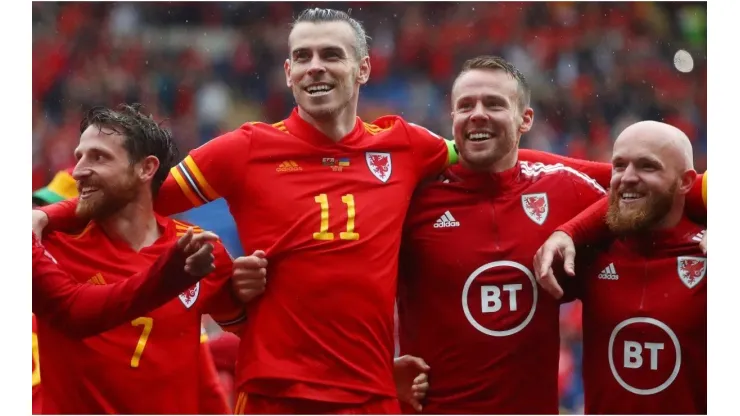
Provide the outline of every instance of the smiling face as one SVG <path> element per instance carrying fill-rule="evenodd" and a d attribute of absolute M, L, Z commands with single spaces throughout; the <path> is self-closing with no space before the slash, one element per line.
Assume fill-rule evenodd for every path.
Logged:
<path fill-rule="evenodd" d="M 612 231 L 618 234 L 635 233 L 662 226 L 668 217 L 677 217 L 683 209 L 682 200 L 690 188 L 696 175 L 692 167 L 690 145 L 687 138 L 674 127 L 662 123 L 652 122 L 641 122 L 627 128 L 615 141 L 612 160 L 613 170 L 611 181 L 610 203 L 607 218 L 607 223 Z"/>
<path fill-rule="evenodd" d="M 124 146 L 124 136 L 110 129 L 91 125 L 82 133 L 78 146 L 75 150 L 75 156 L 78 162 L 73 171 L 73 176 L 77 182 L 79 194 L 79 202 L 77 206 L 77 212 L 81 217 L 99 219 L 113 214 L 135 199 L 141 187 L 141 182 L 135 172 L 136 166 L 130 163 L 129 155 Z"/>
<path fill-rule="evenodd" d="M 369 78 L 370 70 L 369 57 L 356 58 L 356 34 L 348 23 L 340 21 L 330 21 L 328 22 L 300 22 L 295 25 L 289 37 L 290 55 L 284 66 L 287 85 L 292 89 L 297 105 L 314 119 L 323 120 L 335 117 L 344 110 L 356 111 L 360 84 L 365 84 Z"/>
<path fill-rule="evenodd" d="M 533 120 L 533 109 L 522 106 L 518 82 L 512 75 L 502 69 L 470 69 L 459 76 L 452 89 L 452 105 L 453 135 L 463 163 L 471 169 L 500 171 L 512 167 L 516 160 L 516 153 L 521 135 L 530 130 Z"/>

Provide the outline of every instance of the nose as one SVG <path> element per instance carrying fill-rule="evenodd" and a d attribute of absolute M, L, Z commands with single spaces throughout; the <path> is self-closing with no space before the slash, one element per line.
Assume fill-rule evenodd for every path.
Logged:
<path fill-rule="evenodd" d="M 79 160 L 72 172 L 72 177 L 77 181 L 79 181 L 87 178 L 92 175 L 92 170 L 86 166 L 85 157 Z"/>
<path fill-rule="evenodd" d="M 479 102 L 478 102 L 473 109 L 470 118 L 471 121 L 484 121 L 488 120 L 488 116 L 483 105 L 483 103 Z"/>
<path fill-rule="evenodd" d="M 636 184 L 639 180 L 639 177 L 635 168 L 633 164 L 629 164 L 622 173 L 621 178 L 620 177 L 622 183 L 630 185 Z"/>
<path fill-rule="evenodd" d="M 315 77 L 321 75 L 326 72 L 326 69 L 323 62 L 318 54 L 315 54 L 311 60 L 309 68 L 307 72 L 309 76 Z"/>

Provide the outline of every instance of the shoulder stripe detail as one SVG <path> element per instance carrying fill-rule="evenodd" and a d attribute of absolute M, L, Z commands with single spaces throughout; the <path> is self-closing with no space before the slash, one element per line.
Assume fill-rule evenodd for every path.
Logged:
<path fill-rule="evenodd" d="M 183 161 L 171 169 L 171 173 L 183 192 L 193 205 L 195 207 L 214 200 L 220 197 L 208 183 L 193 159 L 189 154 Z"/>
<path fill-rule="evenodd" d="M 707 200 L 708 196 L 707 187 L 707 172 L 704 172 L 702 179 L 702 197 L 705 207 L 707 206 Z"/>
<path fill-rule="evenodd" d="M 189 154 L 182 162 L 189 172 L 193 174 L 202 193 L 211 201 L 220 198 L 216 191 L 210 186 L 193 159 Z"/>
<path fill-rule="evenodd" d="M 194 207 L 198 207 L 203 205 L 204 201 L 195 195 L 188 182 L 185 178 L 181 172 L 180 166 L 176 165 L 175 167 L 171 168 L 170 173 L 177 183 L 183 193 L 193 206 Z"/>
<path fill-rule="evenodd" d="M 392 128 L 392 125 L 391 125 L 387 127 L 382 127 L 372 124 L 363 122 L 364 127 L 367 132 L 372 135 L 375 135 L 383 131 L 384 131 L 388 130 Z"/>
<path fill-rule="evenodd" d="M 521 172 L 528 176 L 535 177 L 541 174 L 548 174 L 560 171 L 564 171 L 572 174 L 589 184 L 601 193 L 606 194 L 606 190 L 594 179 L 583 173 L 573 168 L 560 163 L 553 165 L 546 165 L 540 162 L 531 164 L 524 161 L 520 161 Z"/>

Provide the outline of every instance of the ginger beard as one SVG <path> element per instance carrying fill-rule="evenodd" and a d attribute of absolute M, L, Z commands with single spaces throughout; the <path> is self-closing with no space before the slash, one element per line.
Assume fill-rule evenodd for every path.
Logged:
<path fill-rule="evenodd" d="M 609 206 L 606 218 L 606 224 L 612 232 L 618 235 L 624 235 L 637 233 L 646 231 L 659 222 L 668 214 L 671 209 L 679 184 L 678 182 L 674 182 L 666 191 L 656 190 L 649 191 L 645 196 L 643 201 L 623 207 L 620 205 L 621 195 L 624 192 L 630 192 L 631 190 L 614 191 L 610 192 L 609 199 Z"/>
<path fill-rule="evenodd" d="M 130 165 L 125 174 L 116 176 L 112 179 L 108 181 L 103 180 L 96 173 L 82 180 L 78 181 L 78 190 L 80 193 L 80 198 L 76 210 L 77 216 L 81 218 L 99 220 L 111 216 L 120 210 L 136 198 L 139 183 L 134 173 L 134 166 Z M 83 195 L 83 190 L 90 187 L 95 190 Z"/>

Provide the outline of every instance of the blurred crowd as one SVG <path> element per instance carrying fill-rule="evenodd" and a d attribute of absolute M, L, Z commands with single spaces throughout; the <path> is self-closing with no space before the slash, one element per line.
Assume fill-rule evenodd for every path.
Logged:
<path fill-rule="evenodd" d="M 56 172 L 72 165 L 82 111 L 95 104 L 114 105 L 123 102 L 139 102 L 171 128 L 182 154 L 216 136 L 249 121 L 275 122 L 287 117 L 294 103 L 286 85 L 282 64 L 288 54 L 287 37 L 291 22 L 299 10 L 313 5 L 347 10 L 364 24 L 370 37 L 371 81 L 362 89 L 359 116 L 369 121 L 383 114 L 397 114 L 446 136 L 450 136 L 449 89 L 463 61 L 478 54 L 500 54 L 519 68 L 531 83 L 535 122 L 532 131 L 524 136 L 524 146 L 582 158 L 608 160 L 613 139 L 626 125 L 641 119 L 663 120 L 680 128 L 693 140 L 697 171 L 706 170 L 706 3 L 615 3 L 611 2 L 483 3 L 384 3 L 360 2 L 324 3 L 203 3 L 193 2 L 143 3 L 33 3 L 33 188 L 44 186 Z M 564 409 L 579 411 L 583 390 L 579 382 L 580 344 L 580 304 L 563 307 L 562 394 Z M 241 254 L 231 220 L 221 215 L 214 221 L 214 210 L 226 210 L 223 204 L 190 213 L 188 219 L 220 233 L 235 256 Z M 674 68 L 674 54 L 682 48 L 694 58 L 692 71 L 684 73 Z"/>

